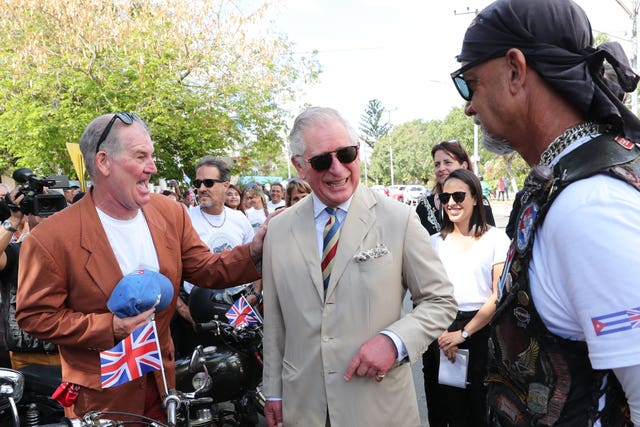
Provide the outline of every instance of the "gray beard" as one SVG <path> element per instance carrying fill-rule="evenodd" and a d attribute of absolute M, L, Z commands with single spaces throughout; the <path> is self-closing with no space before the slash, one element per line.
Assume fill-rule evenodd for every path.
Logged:
<path fill-rule="evenodd" d="M 481 127 L 482 133 L 482 145 L 489 151 L 496 154 L 500 155 L 504 155 L 509 154 L 515 151 L 510 145 L 510 143 L 505 139 L 497 138 L 489 134 L 479 121 L 480 120 L 474 120 L 475 123 Z"/>

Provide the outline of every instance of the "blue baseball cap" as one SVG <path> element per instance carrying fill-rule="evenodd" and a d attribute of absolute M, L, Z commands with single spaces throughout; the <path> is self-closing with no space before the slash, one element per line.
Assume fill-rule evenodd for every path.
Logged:
<path fill-rule="evenodd" d="M 151 308 L 156 306 L 156 312 L 161 311 L 169 306 L 173 298 L 174 289 L 173 285 L 169 279 L 161 273 L 150 270 L 143 269 L 131 273 L 124 276 L 115 287 L 107 303 L 108 309 L 119 317 L 129 317 L 134 316 Z"/>

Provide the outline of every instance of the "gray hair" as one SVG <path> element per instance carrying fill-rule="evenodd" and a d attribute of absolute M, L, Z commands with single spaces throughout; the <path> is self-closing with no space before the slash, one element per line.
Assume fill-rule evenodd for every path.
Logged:
<path fill-rule="evenodd" d="M 296 157 L 299 165 L 304 168 L 304 162 L 301 162 L 306 146 L 303 136 L 304 132 L 320 122 L 336 120 L 343 124 L 347 130 L 354 144 L 358 144 L 358 134 L 350 124 L 343 118 L 339 112 L 332 108 L 320 107 L 310 107 L 297 116 L 294 122 L 289 138 L 290 151 L 292 156 Z"/>
<path fill-rule="evenodd" d="M 90 177 L 95 178 L 95 166 L 96 148 L 99 139 L 109 122 L 115 114 L 111 113 L 94 118 L 85 129 L 80 139 L 80 149 L 84 159 L 85 167 Z M 121 151 L 123 147 L 118 135 L 118 130 L 121 126 L 120 120 L 116 119 L 108 135 L 100 147 L 103 150 L 112 156 L 116 155 Z M 150 130 L 145 122 L 134 118 L 134 120 L 142 125 L 150 137 Z"/>
<path fill-rule="evenodd" d="M 226 182 L 230 181 L 231 174 L 230 169 L 226 162 L 221 159 L 217 158 L 213 156 L 208 155 L 200 159 L 196 165 L 196 172 L 200 167 L 205 166 L 209 166 L 216 167 L 219 172 L 221 180 Z"/>

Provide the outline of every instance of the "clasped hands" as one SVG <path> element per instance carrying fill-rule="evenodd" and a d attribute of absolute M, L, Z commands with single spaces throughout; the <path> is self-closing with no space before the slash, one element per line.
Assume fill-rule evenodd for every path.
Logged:
<path fill-rule="evenodd" d="M 446 331 L 438 338 L 438 342 L 439 348 L 443 351 L 445 355 L 451 362 L 455 362 L 456 358 L 456 353 L 458 349 L 458 345 L 465 341 L 464 340 L 461 334 L 461 330 L 451 331 L 453 332 Z"/>

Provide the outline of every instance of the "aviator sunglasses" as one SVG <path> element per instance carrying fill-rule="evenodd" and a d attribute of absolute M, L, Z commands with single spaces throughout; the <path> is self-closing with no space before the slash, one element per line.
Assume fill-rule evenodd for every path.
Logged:
<path fill-rule="evenodd" d="M 343 164 L 348 164 L 352 162 L 356 159 L 358 152 L 358 146 L 349 146 L 335 151 L 324 153 L 304 160 L 309 163 L 313 169 L 320 172 L 329 169 L 332 163 L 332 154 L 335 153 L 338 160 Z"/>
<path fill-rule="evenodd" d="M 135 121 L 142 122 L 142 120 L 137 114 L 132 112 L 130 113 L 122 112 L 118 112 L 120 113 L 115 113 L 105 128 L 100 137 L 96 146 L 96 153 L 98 153 L 101 145 L 107 137 L 116 119 L 120 119 L 125 125 L 131 125 Z"/>
<path fill-rule="evenodd" d="M 196 178 L 193 182 L 196 189 L 197 189 L 203 184 L 204 184 L 206 188 L 210 188 L 214 186 L 217 183 L 221 183 L 225 182 L 225 181 L 217 179 L 207 179 L 201 180 Z"/>
<path fill-rule="evenodd" d="M 446 205 L 449 201 L 451 197 L 452 197 L 455 203 L 459 203 L 463 202 L 466 196 L 466 192 L 458 191 L 459 192 L 447 193 L 445 192 L 438 194 L 439 199 L 441 203 Z"/>
<path fill-rule="evenodd" d="M 461 96 L 466 101 L 470 101 L 473 96 L 473 92 L 464 78 L 464 73 L 479 65 L 492 59 L 498 58 L 505 55 L 507 51 L 506 49 L 502 49 L 495 51 L 493 51 L 475 60 L 468 63 L 450 74 L 450 75 L 457 90 Z"/>

